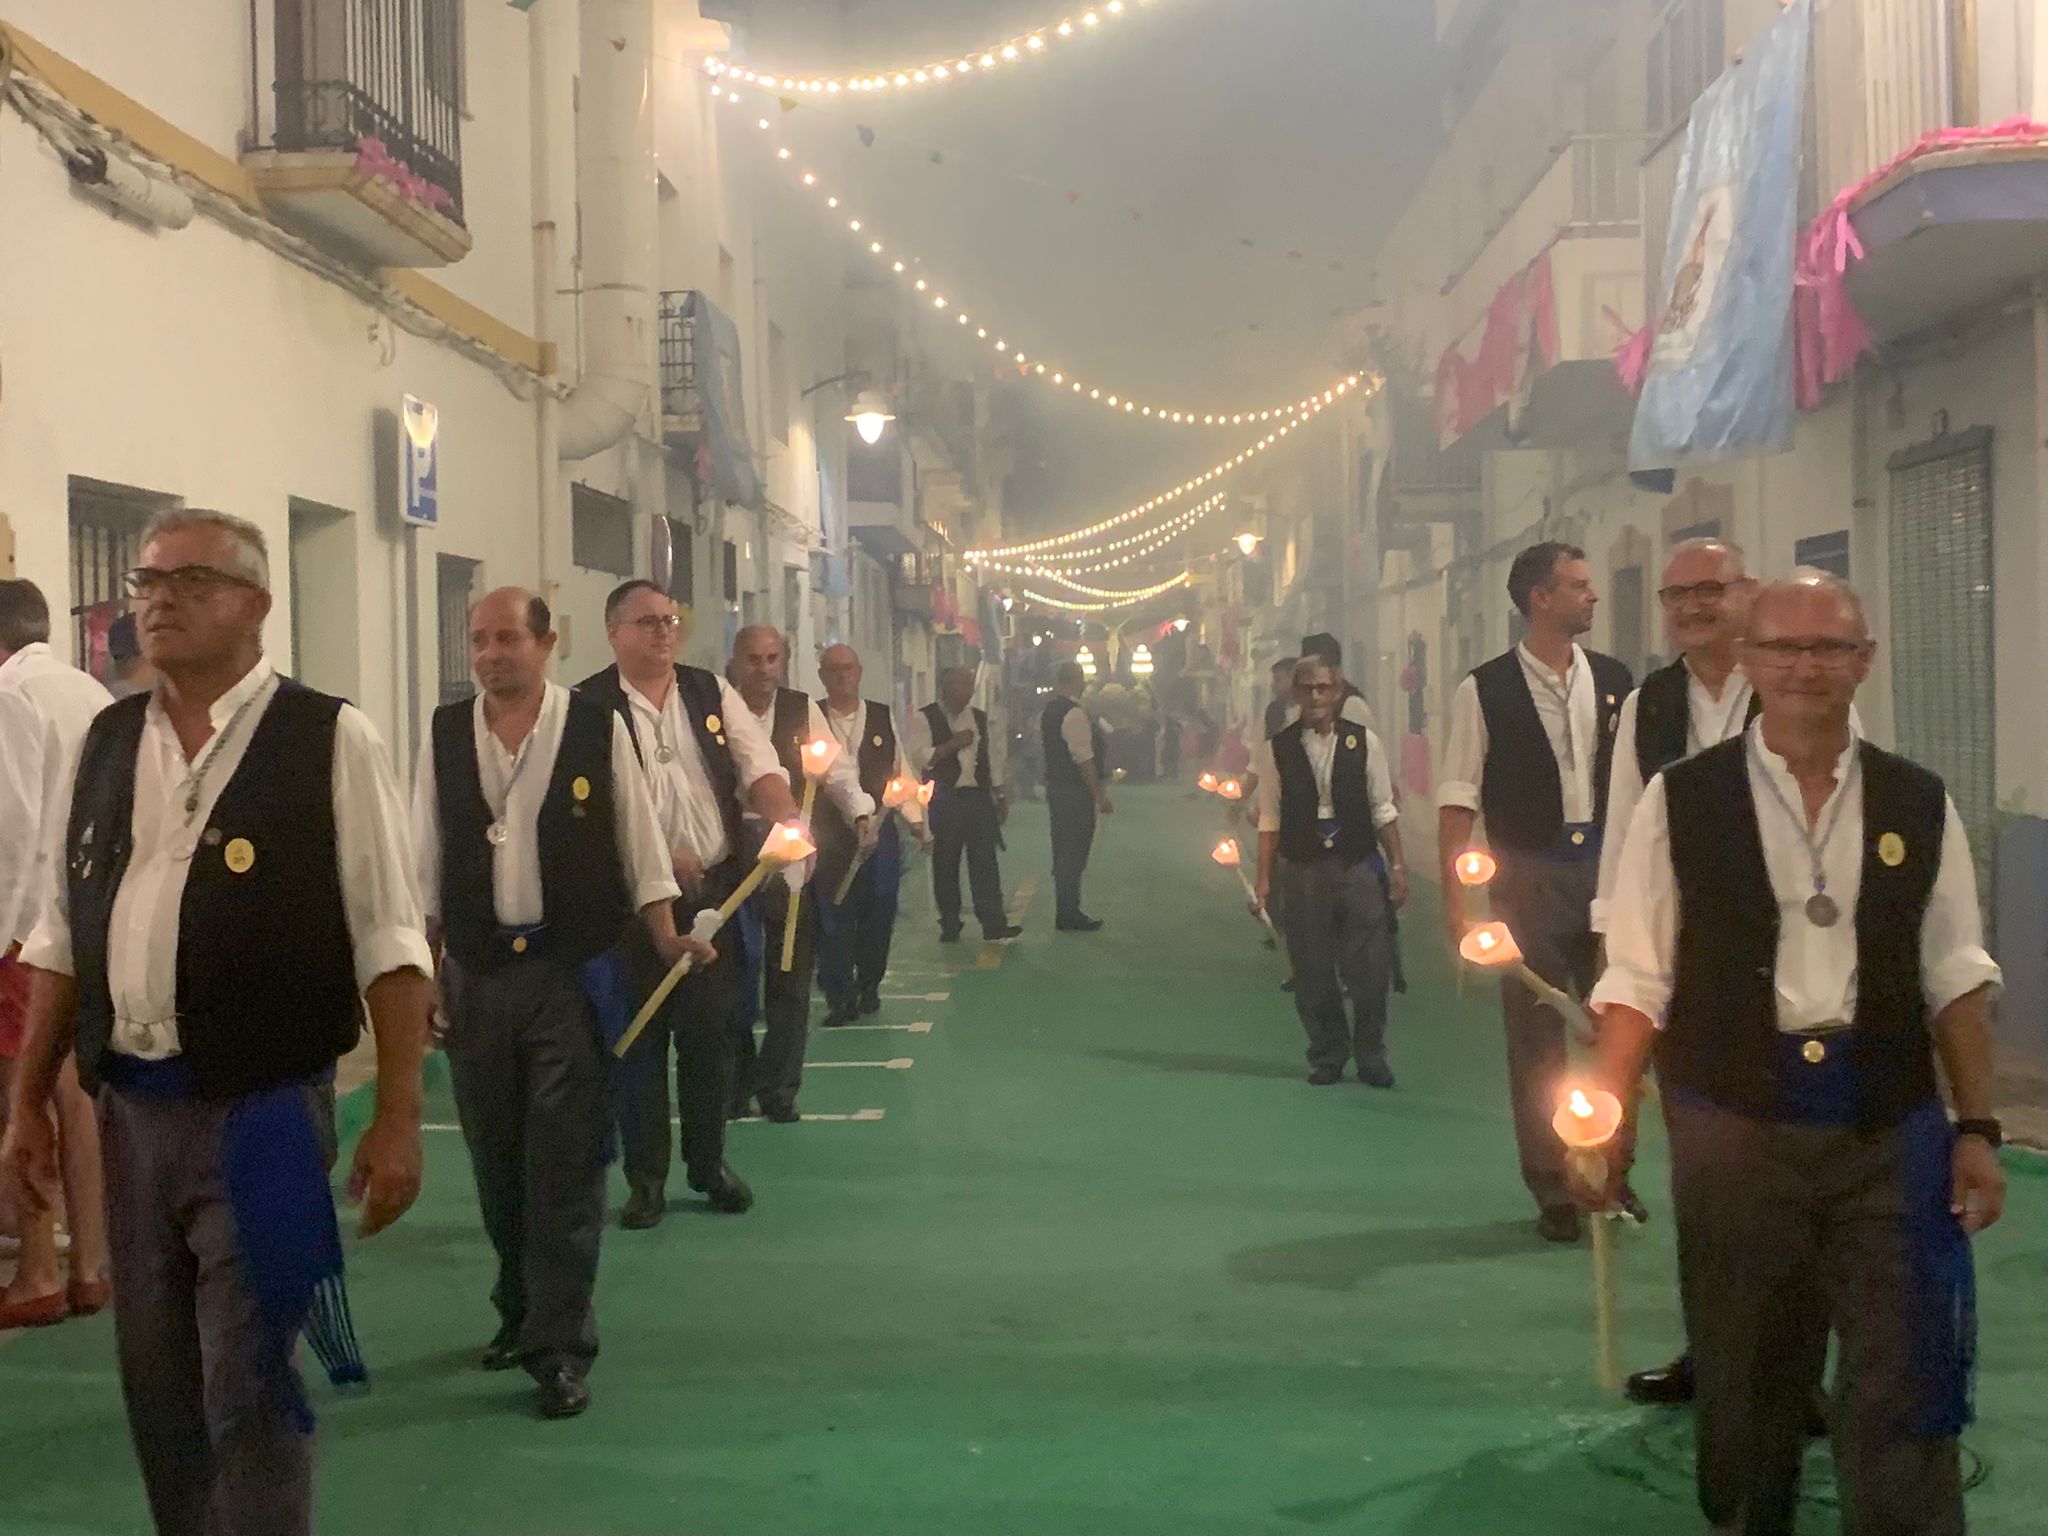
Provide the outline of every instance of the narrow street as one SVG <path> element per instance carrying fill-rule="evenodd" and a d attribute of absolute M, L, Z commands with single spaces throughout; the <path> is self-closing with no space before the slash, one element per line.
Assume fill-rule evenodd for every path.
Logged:
<path fill-rule="evenodd" d="M 1208 863 L 1216 802 L 1164 786 L 1120 789 L 1091 875 L 1090 906 L 1111 924 L 1099 937 L 1052 934 L 1043 807 L 1012 816 L 1005 876 L 1027 936 L 1005 950 L 938 945 L 921 862 L 879 1024 L 814 1036 L 801 1126 L 742 1125 L 732 1155 L 761 1198 L 744 1219 L 713 1218 L 671 1176 L 672 1215 L 657 1232 L 605 1234 L 594 1410 L 572 1426 L 534 1422 L 523 1377 L 481 1375 L 472 1360 L 490 1332 L 489 1258 L 443 1078 L 430 1104 L 428 1191 L 403 1224 L 351 1253 L 353 1302 L 374 1385 L 351 1401 L 312 1386 L 323 1434 L 322 1530 L 383 1536 L 807 1536 L 829 1532 L 1225 1536 L 1312 1530 L 1549 1536 L 1694 1530 L 1686 1418 L 1624 1408 L 1591 1387 L 1589 1254 L 1536 1241 L 1507 1136 L 1498 1017 L 1480 985 L 1460 1000 L 1424 910 L 1405 935 L 1412 990 L 1395 1004 L 1395 1093 L 1304 1084 L 1298 1026 L 1229 876 Z M 139 1483 L 116 1473 L 127 1456 L 108 1317 L 9 1339 L 0 1348 L 0 1398 L 40 1410 L 7 1415 L 8 1536 L 134 1536 L 147 1528 Z M 1979 1536 L 2035 1532 L 2048 1471 L 2048 1412 L 2033 1385 L 2048 1339 L 2039 1302 L 2048 1178 L 2014 1161 L 2009 1217 L 1981 1240 L 1982 1382 L 1966 1463 L 1990 1468 L 1970 1507 Z M 1621 1243 L 1625 1354 L 1633 1366 L 1664 1358 L 1678 1340 L 1662 1136 L 1652 1129 L 1639 1181 L 1658 1219 Z M 1814 1454 L 1809 1499 L 1828 1497 L 1827 1457 Z"/>

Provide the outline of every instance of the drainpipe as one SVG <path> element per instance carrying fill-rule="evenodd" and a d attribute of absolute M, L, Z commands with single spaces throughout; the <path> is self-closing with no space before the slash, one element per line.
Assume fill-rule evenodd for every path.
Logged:
<path fill-rule="evenodd" d="M 560 402 L 557 417 L 560 458 L 584 460 L 628 438 L 650 403 L 654 380 L 654 285 L 657 199 L 652 74 L 653 25 L 651 0 L 581 0 L 581 70 L 576 104 L 582 123 L 578 207 L 583 259 L 584 355 L 580 381 Z M 535 10 L 568 9 L 567 0 L 547 0 Z"/>
<path fill-rule="evenodd" d="M 530 169 L 533 228 L 533 323 L 535 339 L 543 349 L 554 347 L 556 377 L 563 369 L 554 316 L 560 284 L 557 272 L 558 228 L 554 198 L 554 149 L 551 127 L 557 106 L 558 72 L 556 60 L 565 43 L 558 17 L 570 22 L 566 40 L 573 42 L 573 0 L 542 0 L 528 12 L 529 34 Z M 560 458 L 558 397 L 551 388 L 542 387 L 535 395 L 536 559 L 535 591 L 550 594 L 550 533 L 556 521 Z"/>

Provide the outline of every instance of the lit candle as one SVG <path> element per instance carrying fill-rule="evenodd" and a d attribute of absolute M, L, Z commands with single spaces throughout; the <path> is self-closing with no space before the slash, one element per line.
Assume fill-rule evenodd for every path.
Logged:
<path fill-rule="evenodd" d="M 1570 1150 L 1568 1155 L 1574 1174 L 1587 1189 L 1604 1195 L 1611 1175 L 1605 1149 L 1617 1136 L 1625 1115 L 1619 1097 L 1600 1088 L 1568 1083 L 1561 1094 L 1551 1127 Z M 1620 1381 L 1612 1248 L 1609 1222 L 1604 1212 L 1594 1212 L 1592 1222 L 1595 1318 L 1595 1378 L 1603 1390 L 1618 1390 Z"/>
<path fill-rule="evenodd" d="M 1199 777 L 1197 781 L 1198 788 L 1206 792 L 1216 793 L 1220 786 L 1220 781 L 1214 772 L 1205 770 Z"/>
<path fill-rule="evenodd" d="M 824 737 L 806 742 L 798 752 L 805 777 L 805 787 L 801 810 L 801 822 L 807 833 L 813 826 L 813 815 L 818 785 L 840 755 L 841 747 L 836 738 Z M 786 974 L 793 969 L 795 938 L 801 903 L 801 890 L 790 892 L 779 968 Z"/>
<path fill-rule="evenodd" d="M 855 879 L 878 844 L 880 833 L 904 805 L 918 800 L 917 786 L 905 777 L 891 777 L 885 786 L 882 798 L 884 813 L 875 830 L 875 838 L 859 849 L 850 861 L 834 896 L 835 907 L 845 902 Z"/>
<path fill-rule="evenodd" d="M 1223 780 L 1216 790 L 1220 797 L 1227 801 L 1239 801 L 1243 795 L 1243 788 L 1238 780 L 1232 778 Z"/>
<path fill-rule="evenodd" d="M 1486 886 L 1494 879 L 1498 871 L 1497 861 L 1489 852 L 1471 848 L 1457 857 L 1454 866 L 1458 880 L 1464 887 L 1473 888 Z"/>

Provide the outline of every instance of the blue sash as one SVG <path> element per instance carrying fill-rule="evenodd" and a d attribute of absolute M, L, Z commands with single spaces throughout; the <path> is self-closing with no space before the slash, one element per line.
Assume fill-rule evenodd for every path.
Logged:
<path fill-rule="evenodd" d="M 1913 1381 L 1918 1392 L 1912 1424 L 1915 1433 L 1928 1438 L 1953 1438 L 1974 1420 L 1977 1331 L 1974 1267 L 1969 1239 L 1951 1208 L 1954 1133 L 1941 1103 L 1932 1101 L 1913 1112 L 1891 1132 L 1900 1138 L 1900 1173 L 1905 1185 L 1904 1235 L 1907 1259 L 1906 1300 Z"/>

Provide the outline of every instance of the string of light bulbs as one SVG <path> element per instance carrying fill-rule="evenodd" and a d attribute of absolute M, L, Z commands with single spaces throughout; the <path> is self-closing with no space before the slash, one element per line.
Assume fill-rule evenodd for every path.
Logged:
<path fill-rule="evenodd" d="M 1091 548 L 1049 552 L 1036 560 L 1017 562 L 981 558 L 973 562 L 979 567 L 992 571 L 1024 576 L 1077 574 L 1091 574 L 1130 565 L 1149 558 L 1186 535 L 1206 516 L 1227 500 L 1220 492 L 1152 529 Z"/>
<path fill-rule="evenodd" d="M 978 564 L 1068 548 L 1138 519 L 1218 479 L 1269 449 L 1323 413 L 1326 404 L 1319 400 L 1301 413 L 1236 454 L 1194 477 L 1112 517 L 1057 535 L 1017 544 L 967 551 L 964 557 L 969 563 Z M 1366 381 L 1362 398 L 1370 399 L 1380 386 L 1379 378 Z"/>
<path fill-rule="evenodd" d="M 1019 598 L 1026 602 L 1061 611 L 1080 613 L 1098 613 L 1143 603 L 1190 585 L 1194 579 L 1191 573 L 1185 573 L 1151 587 L 1124 592 L 1110 592 L 1103 601 L 1079 602 L 1053 597 L 1026 589 L 1020 591 Z"/>
<path fill-rule="evenodd" d="M 920 257 L 896 254 L 861 217 L 854 216 L 838 194 L 825 188 L 816 172 L 797 169 L 795 150 L 781 143 L 774 150 L 777 161 L 789 167 L 802 189 L 822 196 L 827 210 L 846 218 L 848 232 L 860 240 L 869 256 L 900 278 L 938 314 L 951 313 L 957 326 L 985 344 L 1016 371 L 1019 379 L 1040 382 L 1115 413 L 1171 425 L 1210 427 L 1267 423 L 1306 411 L 1313 403 L 1332 404 L 1362 383 L 1359 374 L 1347 374 L 1292 402 L 1248 409 L 1201 411 L 1193 408 L 1140 400 L 1041 360 L 1034 362 L 1022 348 L 1014 347 L 1001 329 L 981 324 L 923 272 Z M 711 88 L 714 98 L 742 106 L 739 94 L 715 82 Z M 763 132 L 773 131 L 774 119 L 761 115 L 756 126 Z"/>
<path fill-rule="evenodd" d="M 1155 0 L 1103 0 L 1100 5 L 956 55 L 849 76 L 822 76 L 758 68 L 715 60 L 712 72 L 755 84 L 803 94 L 829 96 L 906 90 L 973 80 L 1049 56 L 1059 45 L 1099 34 L 1108 25 Z"/>

